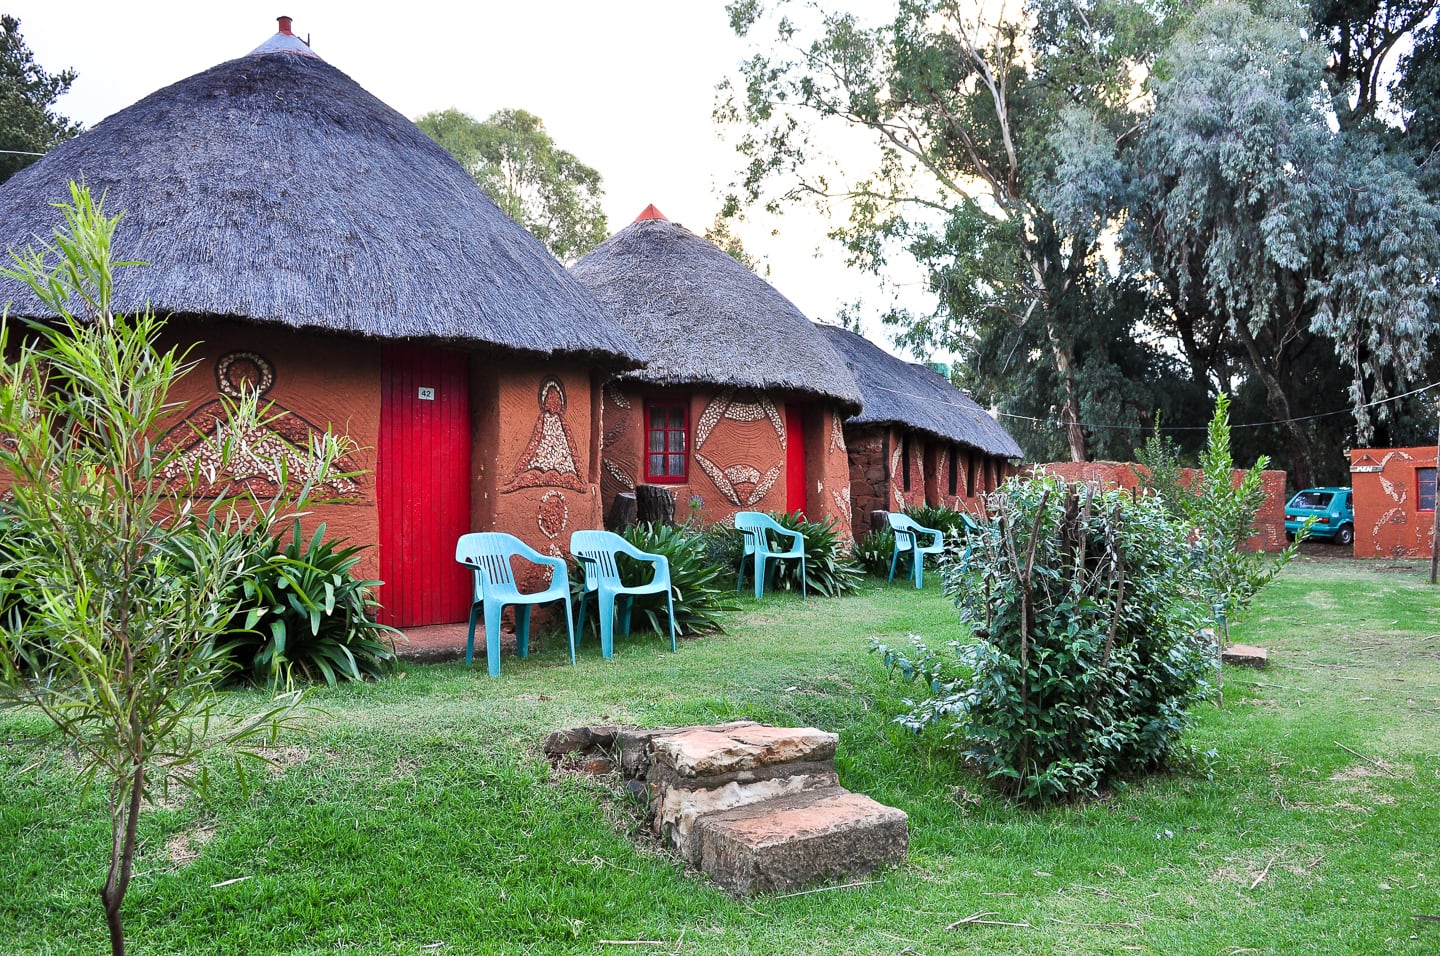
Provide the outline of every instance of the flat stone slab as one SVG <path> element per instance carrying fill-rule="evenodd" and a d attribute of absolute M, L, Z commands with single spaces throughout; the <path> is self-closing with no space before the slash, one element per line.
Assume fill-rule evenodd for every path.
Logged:
<path fill-rule="evenodd" d="M 655 738 L 652 743 L 654 763 L 671 769 L 680 777 L 705 777 L 732 773 L 785 763 L 833 760 L 839 735 L 812 728 L 785 728 L 750 726 L 719 731 L 703 728 L 683 731 L 666 737 Z"/>
<path fill-rule="evenodd" d="M 808 792 L 702 816 L 695 823 L 695 837 L 699 847 L 699 867 L 730 893 L 741 896 L 797 889 L 819 882 L 865 874 L 883 865 L 902 862 L 908 853 L 908 816 L 902 811 L 881 805 L 871 798 L 839 788 Z"/>
<path fill-rule="evenodd" d="M 1268 667 L 1268 650 L 1260 647 L 1238 644 L 1231 644 L 1222 651 L 1221 659 L 1223 663 L 1261 668 Z"/>

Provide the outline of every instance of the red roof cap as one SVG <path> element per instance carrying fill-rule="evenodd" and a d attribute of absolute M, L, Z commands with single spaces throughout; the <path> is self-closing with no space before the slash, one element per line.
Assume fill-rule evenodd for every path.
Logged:
<path fill-rule="evenodd" d="M 637 217 L 635 221 L 651 220 L 655 219 L 668 221 L 667 217 L 653 204 L 649 204 L 645 208 Z"/>

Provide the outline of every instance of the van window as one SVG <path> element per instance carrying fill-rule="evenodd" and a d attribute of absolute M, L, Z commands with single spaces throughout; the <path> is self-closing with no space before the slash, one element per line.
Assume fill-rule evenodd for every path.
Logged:
<path fill-rule="evenodd" d="M 1307 491 L 1299 493 L 1291 504 L 1295 508 L 1327 509 L 1333 497 L 1333 492 Z"/>

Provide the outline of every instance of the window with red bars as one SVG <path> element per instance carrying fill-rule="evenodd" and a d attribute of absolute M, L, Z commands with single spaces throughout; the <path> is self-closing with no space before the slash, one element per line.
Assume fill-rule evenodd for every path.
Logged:
<path fill-rule="evenodd" d="M 682 399 L 647 400 L 645 409 L 646 453 L 645 478 L 649 483 L 684 483 L 688 478 L 688 404 Z"/>

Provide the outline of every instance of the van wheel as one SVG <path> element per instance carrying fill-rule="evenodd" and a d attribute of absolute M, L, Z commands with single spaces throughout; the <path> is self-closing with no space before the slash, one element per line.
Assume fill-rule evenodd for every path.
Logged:
<path fill-rule="evenodd" d="M 1349 546 L 1353 544 L 1354 538 L 1353 524 L 1345 523 L 1338 528 L 1334 537 L 1334 542 L 1339 545 L 1344 546 Z"/>

